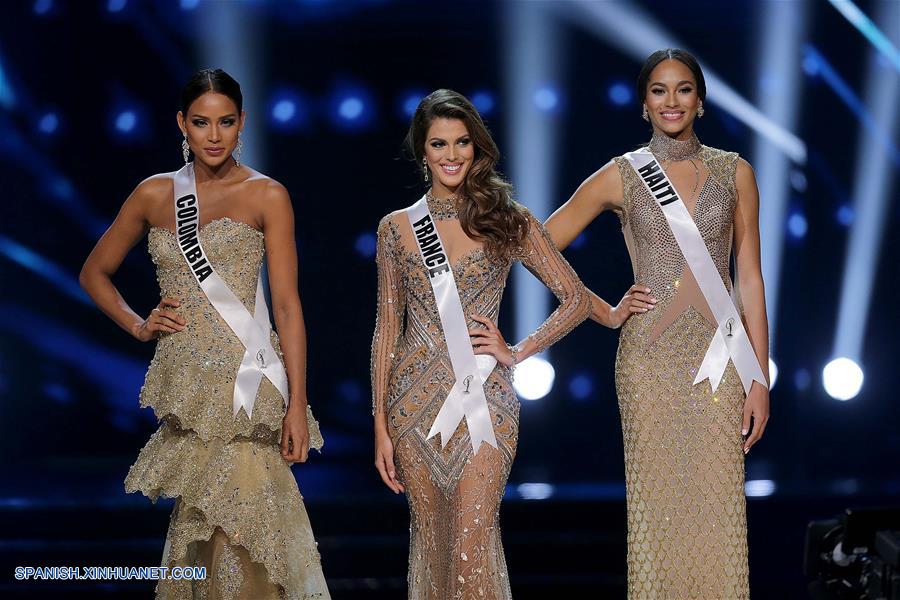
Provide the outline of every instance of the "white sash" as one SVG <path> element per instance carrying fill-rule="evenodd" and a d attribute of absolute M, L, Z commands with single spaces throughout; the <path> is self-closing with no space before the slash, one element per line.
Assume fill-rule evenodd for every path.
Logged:
<path fill-rule="evenodd" d="M 455 382 L 443 404 L 429 432 L 427 440 L 440 433 L 443 447 L 447 444 L 461 421 L 465 417 L 475 455 L 484 441 L 497 449 L 497 444 L 493 429 L 483 386 L 497 362 L 491 355 L 475 355 L 449 259 L 432 218 L 425 197 L 406 210 L 427 274 L 433 290 L 455 378 Z"/>
<path fill-rule="evenodd" d="M 247 415 L 251 417 L 258 389 L 263 376 L 269 379 L 281 394 L 287 407 L 289 395 L 287 376 L 283 365 L 270 340 L 271 325 L 263 291 L 261 276 L 257 276 L 255 310 L 253 315 L 214 270 L 203 249 L 199 237 L 199 207 L 193 163 L 189 163 L 174 174 L 174 202 L 176 221 L 176 233 L 179 247 L 198 283 L 210 302 L 246 348 L 237 374 L 233 398 L 233 413 L 235 417 L 242 405 Z"/>
<path fill-rule="evenodd" d="M 753 381 L 757 381 L 764 386 L 768 386 L 737 309 L 723 282 L 701 235 L 694 221 L 674 187 L 650 150 L 643 148 L 624 155 L 660 207 L 714 317 L 719 325 L 694 380 L 695 385 L 709 377 L 713 392 L 719 385 L 730 358 L 733 361 L 746 393 L 750 390 Z"/>

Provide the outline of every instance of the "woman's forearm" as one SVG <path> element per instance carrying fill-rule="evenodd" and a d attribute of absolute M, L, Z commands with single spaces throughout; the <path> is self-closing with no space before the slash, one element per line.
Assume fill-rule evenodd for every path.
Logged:
<path fill-rule="evenodd" d="M 608 303 L 592 291 L 588 290 L 591 298 L 591 313 L 590 318 L 601 325 L 608 327 L 612 327 L 611 314 L 613 307 Z"/>
<path fill-rule="evenodd" d="M 136 337 L 136 330 L 144 321 L 127 303 L 121 295 L 107 274 L 93 269 L 82 269 L 79 278 L 80 285 L 84 289 L 101 311 L 131 335 Z"/>
<path fill-rule="evenodd" d="M 296 301 L 290 302 L 283 306 L 274 309 L 274 317 L 285 362 L 285 368 L 287 373 L 290 399 L 288 409 L 305 410 L 307 402 L 306 377 L 307 339 L 301 304 L 298 297 Z"/>
<path fill-rule="evenodd" d="M 744 317 L 748 335 L 766 380 L 771 384 L 769 369 L 769 347 L 767 313 L 766 314 L 764 284 L 761 276 L 757 276 L 746 282 L 739 282 L 740 293 L 744 308 Z"/>

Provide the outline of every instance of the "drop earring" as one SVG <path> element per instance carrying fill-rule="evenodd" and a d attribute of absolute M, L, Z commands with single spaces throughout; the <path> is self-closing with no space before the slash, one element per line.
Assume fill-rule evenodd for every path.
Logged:
<path fill-rule="evenodd" d="M 429 181 L 429 170 L 426 157 L 423 157 L 423 173 L 424 181 L 427 182 Z"/>
<path fill-rule="evenodd" d="M 186 134 L 183 134 L 184 138 L 182 144 L 182 151 L 184 162 L 187 163 L 189 162 L 189 156 L 190 150 Z"/>
<path fill-rule="evenodd" d="M 701 101 L 698 108 L 697 115 L 702 118 L 704 114 L 704 109 L 702 101 Z"/>
<path fill-rule="evenodd" d="M 243 145 L 243 142 L 240 131 L 238 137 L 238 141 L 233 154 L 233 157 L 235 161 L 235 165 L 239 167 L 241 164 L 240 162 Z"/>
<path fill-rule="evenodd" d="M 647 108 L 646 105 L 643 105 L 642 117 L 645 121 L 649 122 L 650 120 L 649 113 Z"/>

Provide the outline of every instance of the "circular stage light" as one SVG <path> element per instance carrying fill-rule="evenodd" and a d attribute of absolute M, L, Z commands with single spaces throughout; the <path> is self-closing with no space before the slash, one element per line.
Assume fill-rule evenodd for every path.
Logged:
<path fill-rule="evenodd" d="M 49 135 L 53 134 L 57 131 L 59 124 L 59 119 L 55 112 L 48 112 L 43 115 L 38 122 L 38 128 L 40 132 Z"/>
<path fill-rule="evenodd" d="M 624 106 L 630 103 L 632 100 L 631 86 L 621 82 L 617 82 L 610 86 L 608 90 L 608 99 L 615 105 L 620 106 Z"/>
<path fill-rule="evenodd" d="M 544 86 L 535 91 L 533 98 L 535 106 L 540 110 L 546 112 L 550 112 L 556 109 L 559 103 L 559 94 L 555 89 L 549 86 Z"/>
<path fill-rule="evenodd" d="M 297 110 L 296 105 L 293 101 L 287 99 L 283 99 L 276 102 L 272 110 L 272 115 L 275 120 L 282 123 L 289 122 L 295 115 Z"/>
<path fill-rule="evenodd" d="M 126 134 L 131 132 L 137 124 L 137 114 L 132 110 L 124 110 L 117 115 L 115 122 L 115 127 L 118 132 Z"/>
<path fill-rule="evenodd" d="M 493 96 L 490 92 L 484 91 L 480 91 L 473 93 L 470 99 L 473 104 L 482 116 L 486 116 L 490 114 L 495 106 L 495 101 Z"/>
<path fill-rule="evenodd" d="M 805 237 L 808 229 L 808 225 L 807 220 L 803 214 L 796 211 L 795 213 L 791 214 L 788 220 L 788 231 L 794 238 L 799 239 Z"/>
<path fill-rule="evenodd" d="M 850 358 L 842 357 L 833 360 L 827 364 L 823 370 L 823 385 L 827 393 L 834 399 L 845 401 L 853 398 L 860 392 L 864 379 L 864 374 L 860 366 Z"/>
<path fill-rule="evenodd" d="M 590 377 L 585 374 L 579 374 L 572 378 L 569 384 L 569 392 L 576 400 L 585 400 L 589 398 L 593 392 L 593 383 Z"/>
<path fill-rule="evenodd" d="M 537 400 L 547 395 L 552 389 L 555 377 L 555 368 L 546 360 L 536 356 L 532 356 L 516 366 L 514 381 L 515 390 L 520 396 L 528 400 Z"/>

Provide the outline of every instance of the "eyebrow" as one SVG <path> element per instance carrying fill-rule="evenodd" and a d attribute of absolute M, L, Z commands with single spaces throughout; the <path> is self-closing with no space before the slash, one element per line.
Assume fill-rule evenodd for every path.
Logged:
<path fill-rule="evenodd" d="M 695 85 L 693 81 L 687 80 L 681 80 L 676 86 L 676 87 L 681 85 L 684 84 L 688 84 Z M 666 85 L 662 82 L 656 81 L 651 83 L 651 85 Z"/>
<path fill-rule="evenodd" d="M 210 120 L 209 117 L 202 115 L 198 114 L 194 114 L 190 116 L 192 117 L 190 118 L 200 118 L 208 120 Z M 234 113 L 230 113 L 221 117 L 219 118 L 236 118 L 236 114 Z"/>
<path fill-rule="evenodd" d="M 428 139 L 428 142 L 437 141 L 446 141 L 445 139 L 438 137 L 433 137 Z M 464 135 L 457 138 L 457 141 L 461 140 L 465 138 L 471 137 L 471 134 L 468 133 Z"/>

